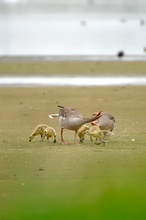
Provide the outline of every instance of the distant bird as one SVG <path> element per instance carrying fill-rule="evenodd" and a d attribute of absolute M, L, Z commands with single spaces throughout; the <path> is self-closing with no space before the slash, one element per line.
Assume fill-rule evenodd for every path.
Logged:
<path fill-rule="evenodd" d="M 117 54 L 118 57 L 120 58 L 124 56 L 125 56 L 125 55 L 124 51 L 119 51 Z"/>
<path fill-rule="evenodd" d="M 109 113 L 107 112 L 101 112 L 101 116 L 100 118 L 96 120 L 91 122 L 92 125 L 95 125 L 100 126 L 98 127 L 102 130 L 112 131 L 114 128 L 115 121 L 115 117 Z"/>
<path fill-rule="evenodd" d="M 57 106 L 60 108 L 59 113 L 59 120 L 61 127 L 61 140 L 62 144 L 66 144 L 66 143 L 63 137 L 63 130 L 65 129 L 72 130 L 76 131 L 75 132 L 74 140 L 76 144 L 76 138 L 77 132 L 80 127 L 86 123 L 93 121 L 94 121 L 99 118 L 100 118 L 101 114 L 101 111 L 97 112 L 92 115 L 92 117 L 88 118 L 84 118 L 80 113 L 78 110 L 66 107 L 60 106 L 61 105 Z"/>

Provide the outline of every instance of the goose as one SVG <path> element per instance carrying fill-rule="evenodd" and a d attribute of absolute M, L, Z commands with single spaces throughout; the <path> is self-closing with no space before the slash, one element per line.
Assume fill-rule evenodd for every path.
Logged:
<path fill-rule="evenodd" d="M 96 120 L 91 122 L 92 125 L 95 125 L 100 126 L 98 127 L 102 130 L 112 131 L 114 128 L 115 121 L 115 117 L 109 113 L 107 112 L 103 112 L 102 111 L 101 116 L 100 118 Z"/>
<path fill-rule="evenodd" d="M 88 118 L 84 118 L 80 113 L 78 110 L 72 108 L 64 107 L 59 105 L 58 107 L 60 108 L 58 116 L 59 116 L 59 122 L 61 126 L 61 132 L 60 130 L 61 140 L 62 144 L 67 144 L 63 137 L 63 131 L 64 129 L 73 130 L 75 131 L 74 140 L 75 144 L 76 142 L 76 138 L 77 132 L 80 127 L 86 123 L 88 123 L 97 120 L 101 115 L 101 111 L 97 112 L 92 115 L 92 117 Z"/>

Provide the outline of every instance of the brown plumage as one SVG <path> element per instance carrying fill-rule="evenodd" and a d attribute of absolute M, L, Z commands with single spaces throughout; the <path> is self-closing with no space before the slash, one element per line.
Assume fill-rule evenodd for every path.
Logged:
<path fill-rule="evenodd" d="M 79 128 L 86 123 L 97 120 L 101 115 L 101 111 L 98 112 L 93 114 L 92 117 L 88 118 L 84 118 L 80 113 L 78 110 L 66 107 L 60 106 L 61 105 L 57 106 L 60 108 L 59 113 L 59 120 L 61 127 L 61 140 L 62 144 L 64 144 L 66 143 L 63 137 L 63 131 L 64 129 L 73 130 L 75 131 L 75 135 L 74 139 L 76 143 L 76 135 Z"/>

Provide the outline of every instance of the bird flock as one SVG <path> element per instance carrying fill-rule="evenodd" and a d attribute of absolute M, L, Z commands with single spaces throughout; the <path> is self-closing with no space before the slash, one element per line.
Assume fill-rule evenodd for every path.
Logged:
<path fill-rule="evenodd" d="M 60 135 L 61 143 L 64 144 L 68 144 L 64 139 L 64 134 L 63 136 L 64 129 L 71 130 L 75 131 L 74 132 L 74 143 L 77 143 L 77 135 L 79 139 L 79 143 L 84 143 L 85 139 L 85 136 L 89 136 L 91 141 L 92 142 L 93 142 L 93 138 L 95 138 L 95 144 L 103 144 L 103 147 L 107 141 L 109 141 L 111 135 L 113 135 L 112 130 L 113 132 L 115 121 L 115 117 L 109 113 L 100 111 L 93 113 L 91 117 L 87 118 L 84 118 L 81 113 L 77 110 L 76 109 L 62 106 L 59 105 L 59 112 L 54 114 L 48 114 L 49 118 L 53 119 L 56 118 L 59 120 L 60 128 Z M 29 137 L 29 141 L 31 142 L 35 136 L 40 135 L 42 141 L 46 138 L 49 143 L 49 138 L 53 138 L 53 143 L 56 143 L 56 132 L 54 128 L 49 126 L 45 124 L 41 124 L 37 126 Z M 86 124 L 88 123 L 92 124 L 89 126 Z"/>

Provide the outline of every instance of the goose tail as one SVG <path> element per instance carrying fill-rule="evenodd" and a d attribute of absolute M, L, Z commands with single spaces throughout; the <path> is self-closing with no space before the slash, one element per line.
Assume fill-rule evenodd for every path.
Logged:
<path fill-rule="evenodd" d="M 65 108 L 63 106 L 59 105 L 57 106 L 60 108 Z"/>
<path fill-rule="evenodd" d="M 49 114 L 48 117 L 52 119 L 60 117 L 59 116 L 59 114 Z"/>

